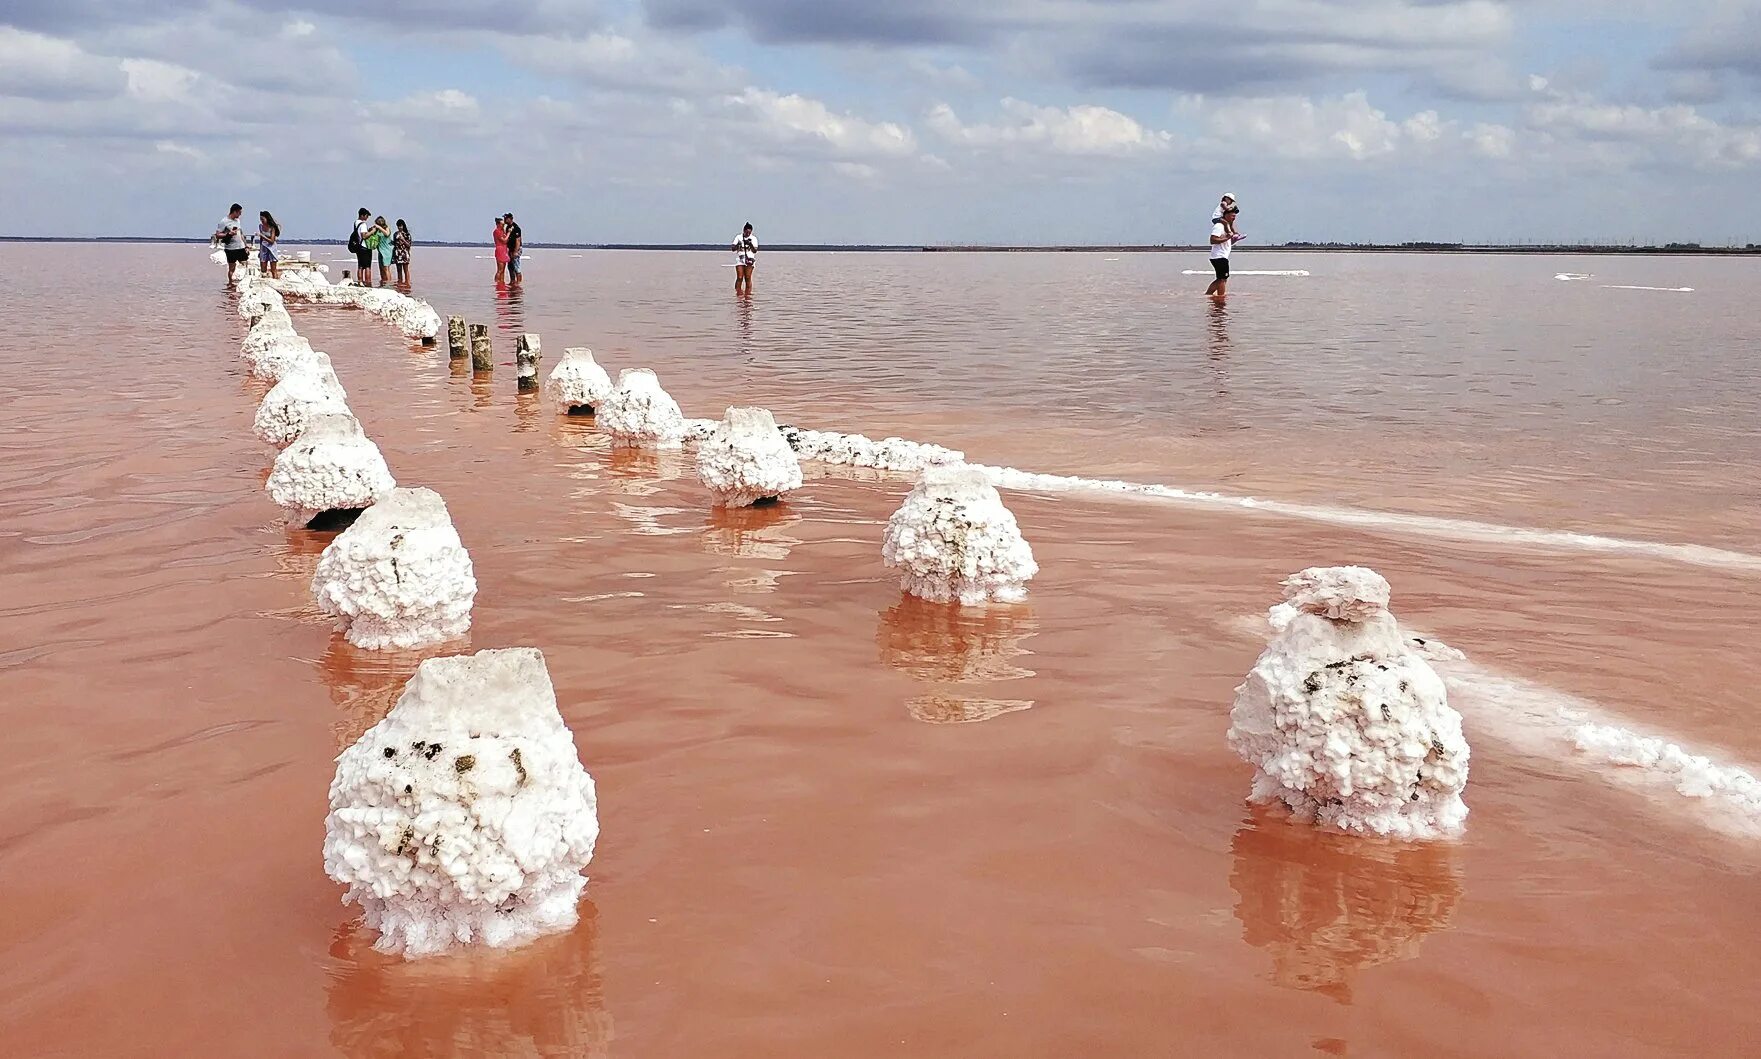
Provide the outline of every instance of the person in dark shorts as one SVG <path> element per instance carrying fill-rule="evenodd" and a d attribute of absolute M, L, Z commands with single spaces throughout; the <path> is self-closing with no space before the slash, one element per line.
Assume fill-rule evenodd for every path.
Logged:
<path fill-rule="evenodd" d="M 248 267 L 249 252 L 246 246 L 240 224 L 242 205 L 233 203 L 227 216 L 217 227 L 211 238 L 211 244 L 223 249 L 228 267 L 227 288 L 235 287 L 235 273 L 242 266 Z"/>
<path fill-rule="evenodd" d="M 368 246 L 369 239 L 374 229 L 371 212 L 364 206 L 358 210 L 356 225 L 350 243 L 350 248 L 355 254 L 357 265 L 356 273 L 360 284 L 364 286 L 371 286 L 372 266 L 376 256 L 372 248 Z"/>
<path fill-rule="evenodd" d="M 523 284 L 523 266 L 522 257 L 524 248 L 522 228 L 515 222 L 513 213 L 507 212 L 503 218 L 506 235 L 506 247 L 508 259 L 508 271 L 511 283 L 515 285 Z"/>
<path fill-rule="evenodd" d="M 1230 267 L 1229 260 L 1234 241 L 1230 228 L 1236 208 L 1231 205 L 1223 211 L 1223 216 L 1212 225 L 1210 237 L 1210 258 L 1216 277 L 1207 288 L 1205 294 L 1217 299 L 1225 299 Z"/>

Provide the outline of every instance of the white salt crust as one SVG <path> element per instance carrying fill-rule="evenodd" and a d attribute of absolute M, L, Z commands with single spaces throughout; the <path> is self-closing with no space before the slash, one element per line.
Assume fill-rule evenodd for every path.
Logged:
<path fill-rule="evenodd" d="M 594 784 L 578 757 L 572 734 L 561 717 L 542 655 L 533 648 L 519 648 L 423 661 L 392 712 L 337 758 L 324 846 L 325 872 L 348 889 L 343 901 L 361 906 L 366 924 L 380 934 L 376 949 L 416 959 L 464 946 L 513 947 L 576 925 L 578 902 L 599 831 Z"/>
<path fill-rule="evenodd" d="M 700 444 L 697 456 L 697 467 L 700 480 L 713 493 L 717 506 L 744 507 L 766 498 L 779 498 L 801 487 L 802 477 L 799 459 L 780 433 L 771 412 L 760 408 L 730 407 L 712 435 Z"/>
<path fill-rule="evenodd" d="M 317 416 L 333 414 L 350 414 L 346 394 L 325 353 L 313 352 L 309 360 L 302 360 L 290 368 L 264 397 L 255 415 L 252 431 L 261 441 L 283 448 L 296 440 Z"/>
<path fill-rule="evenodd" d="M 887 523 L 882 553 L 886 566 L 899 568 L 905 592 L 933 601 L 977 604 L 989 601 L 1017 601 L 1025 597 L 1025 585 L 1039 571 L 1030 547 L 1023 538 L 1016 521 L 984 473 L 963 464 L 927 466 L 916 486 Z"/>
<path fill-rule="evenodd" d="M 1236 694 L 1228 737 L 1231 746 L 1256 769 L 1250 802 L 1283 802 L 1299 820 L 1342 831 L 1425 841 L 1460 834 L 1468 811 L 1461 797 L 1468 775 L 1469 752 L 1458 713 L 1448 706 L 1444 682 L 1404 639 L 1386 604 L 1390 594 L 1385 579 L 1362 567 L 1308 568 L 1285 582 L 1287 603 L 1273 610 L 1275 634 Z"/>
<path fill-rule="evenodd" d="M 326 548 L 317 563 L 311 590 L 321 610 L 338 618 L 339 627 L 351 645 L 370 650 L 414 648 L 450 640 L 468 633 L 476 588 L 473 567 L 440 495 L 426 488 L 397 488 L 378 500 Z"/>
<path fill-rule="evenodd" d="M 1761 814 L 1761 780 L 1742 768 L 1717 763 L 1707 756 L 1696 754 L 1662 738 L 1646 736 L 1618 726 L 1591 723 L 1580 725 L 1572 734 L 1578 750 L 1614 765 L 1646 770 L 1668 781 L 1678 793 L 1689 798 L 1706 799 L 1751 818 Z"/>
<path fill-rule="evenodd" d="M 598 365 L 590 349 L 577 347 L 564 350 L 561 359 L 546 378 L 545 391 L 549 399 L 563 412 L 578 408 L 594 409 L 608 397 L 613 389 L 612 381 L 603 367 Z"/>
<path fill-rule="evenodd" d="M 625 369 L 619 373 L 616 387 L 597 408 L 598 426 L 618 442 L 629 444 L 645 444 L 663 448 L 676 448 L 681 446 L 686 435 L 686 424 L 678 404 L 661 386 L 654 372 L 647 369 Z"/>
<path fill-rule="evenodd" d="M 803 429 L 784 425 L 781 429 L 788 444 L 801 458 L 824 463 L 903 472 L 916 472 L 931 466 L 957 464 L 964 462 L 964 453 L 937 445 L 915 442 L 895 437 L 874 441 L 862 435 Z"/>
<path fill-rule="evenodd" d="M 366 508 L 397 486 L 377 446 L 365 436 L 353 415 L 330 414 L 313 418 L 299 439 L 278 455 L 265 487 L 271 500 L 288 512 L 289 522 L 302 526 L 324 511 Z"/>
<path fill-rule="evenodd" d="M 320 274 L 312 271 L 300 271 L 271 282 L 277 290 L 287 295 L 324 304 L 354 305 L 381 318 L 411 339 L 434 339 L 443 329 L 444 325 L 438 313 L 426 302 L 387 288 L 372 288 L 349 284 L 332 284 Z"/>
<path fill-rule="evenodd" d="M 273 310 L 283 309 L 283 300 L 280 294 L 266 284 L 253 279 L 241 285 L 237 306 L 238 315 L 243 319 L 252 320 L 259 318 Z"/>

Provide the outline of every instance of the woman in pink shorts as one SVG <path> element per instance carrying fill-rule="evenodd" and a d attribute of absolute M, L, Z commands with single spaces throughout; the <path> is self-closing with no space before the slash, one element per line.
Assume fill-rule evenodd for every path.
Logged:
<path fill-rule="evenodd" d="M 494 222 L 493 240 L 496 265 L 495 282 L 502 285 L 506 279 L 506 270 L 509 259 L 507 243 L 507 231 L 501 218 L 497 217 Z"/>

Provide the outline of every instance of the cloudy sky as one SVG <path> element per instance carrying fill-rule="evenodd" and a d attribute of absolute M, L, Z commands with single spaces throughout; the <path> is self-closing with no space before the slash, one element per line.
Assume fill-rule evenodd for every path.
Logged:
<path fill-rule="evenodd" d="M 471 0 L 211 0 L 5 0 L 0 5 L 0 235 L 206 234 L 229 201 L 275 210 L 291 237 L 343 235 L 357 205 L 408 219 L 420 239 L 483 237 L 492 212 L 515 210 L 533 241 L 725 241 L 748 218 L 768 242 L 1199 242 L 1219 193 L 1234 190 L 1245 206 L 1240 227 L 1253 239 L 1761 242 L 1761 0 L 583 0 L 539 0 L 500 7 Z"/>

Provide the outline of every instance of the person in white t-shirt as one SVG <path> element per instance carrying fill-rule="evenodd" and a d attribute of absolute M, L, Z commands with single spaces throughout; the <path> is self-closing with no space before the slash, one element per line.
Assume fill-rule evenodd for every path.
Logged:
<path fill-rule="evenodd" d="M 219 224 L 211 237 L 211 246 L 223 248 L 228 268 L 227 289 L 235 287 L 235 271 L 248 262 L 248 252 L 240 225 L 242 205 L 233 203 L 227 216 Z"/>
<path fill-rule="evenodd" d="M 1223 217 L 1212 224 L 1210 236 L 1210 258 L 1216 277 L 1208 287 L 1205 293 L 1214 298 L 1221 299 L 1225 297 L 1230 268 L 1229 258 L 1235 238 L 1229 229 L 1237 210 L 1232 205 L 1223 211 Z"/>
<path fill-rule="evenodd" d="M 735 292 L 739 293 L 743 286 L 745 293 L 750 294 L 752 289 L 752 278 L 759 249 L 753 225 L 749 222 L 743 226 L 741 234 L 733 244 L 732 249 L 736 256 Z"/>

